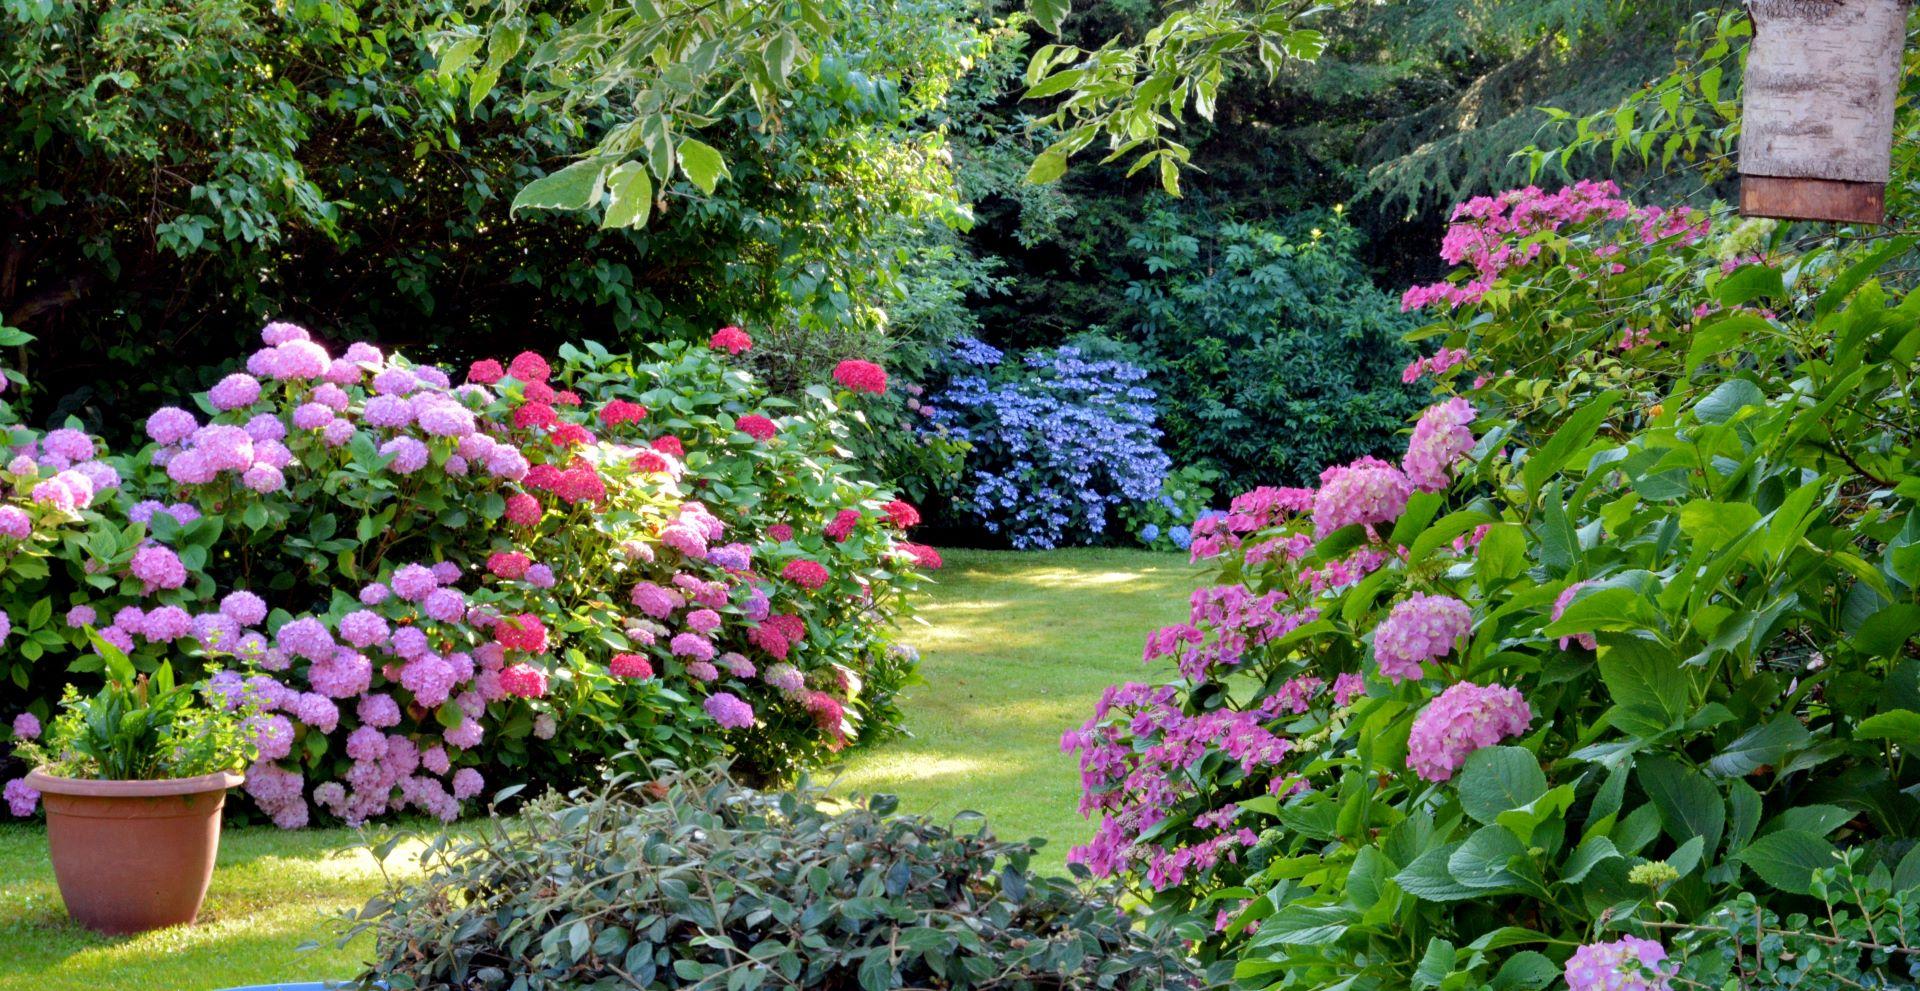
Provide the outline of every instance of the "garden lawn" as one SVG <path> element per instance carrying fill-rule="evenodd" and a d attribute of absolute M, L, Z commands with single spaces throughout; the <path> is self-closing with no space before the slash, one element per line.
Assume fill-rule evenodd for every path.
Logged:
<path fill-rule="evenodd" d="M 1079 782 L 1077 759 L 1060 751 L 1060 734 L 1086 720 L 1105 687 L 1114 682 L 1165 678 L 1166 667 L 1149 667 L 1140 660 L 1145 636 L 1162 625 L 1186 620 L 1190 590 L 1199 572 L 1180 554 L 1098 549 L 1044 552 L 950 550 L 920 614 L 929 625 L 908 627 L 902 638 L 921 649 L 924 683 L 909 689 L 903 709 L 911 736 L 855 757 L 833 786 L 836 794 L 886 792 L 900 795 L 902 810 L 945 817 L 964 810 L 983 812 L 996 834 L 1007 839 L 1046 838 L 1039 865 L 1058 871 L 1069 846 L 1091 839 L 1092 826 L 1078 814 Z"/>
<path fill-rule="evenodd" d="M 201 991 L 276 980 L 345 978 L 354 974 L 369 945 L 363 940 L 343 950 L 333 947 L 326 915 L 364 902 L 379 887 L 379 867 L 353 830 L 322 829 L 287 832 L 268 826 L 230 827 L 223 837 L 218 867 L 198 925 L 121 938 L 96 935 L 68 921 L 47 858 L 44 829 L 37 825 L 0 825 L 0 991 Z M 388 861 L 389 870 L 406 871 L 416 863 L 403 846 Z M 309 940 L 322 944 L 307 954 L 296 949 Z"/>

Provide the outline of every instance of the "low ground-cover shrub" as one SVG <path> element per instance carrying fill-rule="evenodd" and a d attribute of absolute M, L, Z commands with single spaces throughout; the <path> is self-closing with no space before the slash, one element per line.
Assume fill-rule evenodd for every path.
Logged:
<path fill-rule="evenodd" d="M 1156 499 L 1172 464 L 1159 447 L 1153 391 L 1144 384 L 1148 372 L 1125 360 L 1087 356 L 1076 346 L 1030 352 L 1011 362 L 1000 350 L 968 338 L 955 347 L 956 370 L 945 388 L 935 393 L 933 419 L 970 445 L 955 503 L 988 532 L 1001 535 L 1016 548 L 1044 548 L 1097 542 L 1120 525 L 1119 508 Z"/>
<path fill-rule="evenodd" d="M 1435 306 L 1438 351 L 1407 370 L 1435 391 L 1397 462 L 1366 458 L 1327 469 L 1313 488 L 1251 490 L 1193 537 L 1193 555 L 1218 565 L 1185 622 L 1154 634 L 1145 655 L 1178 668 L 1172 683 L 1116 685 L 1065 745 L 1081 755 L 1085 813 L 1100 820 L 1096 838 L 1071 857 L 1099 874 L 1127 876 L 1149 894 L 1152 920 L 1188 937 L 1219 976 L 1262 987 L 1524 988 L 1675 987 L 1682 956 L 1690 975 L 1731 912 L 1769 920 L 1810 912 L 1830 932 L 1847 921 L 1822 906 L 1823 871 L 1845 850 L 1883 893 L 1920 882 L 1920 773 L 1904 752 L 1920 742 L 1920 598 L 1913 386 L 1920 296 L 1888 291 L 1873 276 L 1908 240 L 1787 254 L 1770 225 L 1743 223 L 1712 235 L 1708 214 L 1627 204 L 1609 185 L 1584 183 L 1552 194 L 1526 189 L 1462 205 L 1442 249 L 1459 276 L 1408 292 L 1409 307 Z"/>
<path fill-rule="evenodd" d="M 894 813 L 894 800 L 883 795 L 836 814 L 821 807 L 816 789 L 771 795 L 745 788 L 709 769 L 639 787 L 626 785 L 537 801 L 512 820 L 494 820 L 472 839 L 434 844 L 425 856 L 425 877 L 387 891 L 344 921 L 343 940 L 371 931 L 375 958 L 359 985 L 417 989 L 706 988 L 890 989 L 1175 989 L 1196 987 L 1179 946 L 1152 941 L 1102 891 L 1089 894 L 1067 880 L 1030 871 L 1031 845 L 997 841 L 974 816 L 950 826 Z"/>
<path fill-rule="evenodd" d="M 121 456 L 71 427 L 42 434 L 15 426 L 0 511 L 0 616 L 10 620 L 2 710 L 40 716 L 71 672 L 99 669 L 83 638 L 90 624 L 146 671 L 169 659 L 185 675 L 208 673 L 232 704 L 256 707 L 249 727 L 262 759 L 249 770 L 248 792 L 282 825 L 302 825 L 314 805 L 353 822 L 409 806 L 450 819 L 491 775 L 556 784 L 583 779 L 632 738 L 646 755 L 696 762 L 730 750 L 748 772 L 777 778 L 897 723 L 891 696 L 912 673 L 912 655 L 889 642 L 918 568 L 938 565 L 938 554 L 903 540 L 917 515 L 839 460 L 841 405 L 886 387 L 879 367 L 853 361 L 802 406 L 769 397 L 729 360 L 752 343 L 738 328 L 721 330 L 707 346 L 659 345 L 640 357 L 564 347 L 556 365 L 533 353 L 474 363 L 464 383 L 361 342 L 335 357 L 297 326 L 271 324 L 262 349 L 187 409 L 166 406 L 145 421 L 149 445 Z"/>

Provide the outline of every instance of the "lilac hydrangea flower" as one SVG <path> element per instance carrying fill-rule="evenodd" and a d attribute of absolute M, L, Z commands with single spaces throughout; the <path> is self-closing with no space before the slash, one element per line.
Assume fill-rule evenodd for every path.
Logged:
<path fill-rule="evenodd" d="M 1423 663 L 1444 657 L 1452 652 L 1456 641 L 1469 633 L 1472 623 L 1472 609 L 1465 603 L 1452 597 L 1415 593 L 1407 599 L 1397 604 L 1376 629 L 1374 635 L 1374 652 L 1382 674 L 1395 682 L 1421 678 Z"/>

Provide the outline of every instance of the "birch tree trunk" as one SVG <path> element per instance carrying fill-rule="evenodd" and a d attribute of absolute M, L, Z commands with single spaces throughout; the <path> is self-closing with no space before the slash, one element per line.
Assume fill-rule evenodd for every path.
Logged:
<path fill-rule="evenodd" d="M 1742 177 L 1741 209 L 1746 215 L 1877 223 L 1884 217 L 1884 187 L 1889 177 L 1894 104 L 1898 90 L 1908 11 L 1907 0 L 1751 0 L 1754 40 L 1746 63 L 1739 170 Z"/>

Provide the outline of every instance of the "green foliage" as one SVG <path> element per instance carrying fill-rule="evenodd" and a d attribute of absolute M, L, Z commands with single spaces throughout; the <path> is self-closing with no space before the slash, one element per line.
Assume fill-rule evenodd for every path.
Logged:
<path fill-rule="evenodd" d="M 70 684 L 61 699 L 59 710 L 40 741 L 17 743 L 15 754 L 61 777 L 113 780 L 149 780 L 193 777 L 224 771 L 238 771 L 252 761 L 255 749 L 242 732 L 243 719 L 251 712 L 196 701 L 204 685 L 176 684 L 171 665 L 163 662 L 150 674 L 137 672 L 127 655 L 89 630 L 87 634 L 105 662 L 106 682 L 97 694 L 83 698 Z"/>
<path fill-rule="evenodd" d="M 646 229 L 597 228 L 598 217 L 508 207 L 517 191 L 560 167 L 623 106 L 623 93 L 572 91 L 577 116 L 555 113 L 524 57 L 508 60 L 479 104 L 426 46 L 433 26 L 459 16 L 460 4 L 303 0 L 273 8 L 242 0 L 97 4 L 55 0 L 0 6 L 0 313 L 41 339 L 18 366 L 37 382 L 36 416 L 80 412 L 114 439 L 138 395 L 207 385 L 206 356 L 231 353 L 263 320 L 285 316 L 447 360 L 610 334 L 627 343 L 701 335 L 722 324 L 851 332 L 848 351 L 871 358 L 885 346 L 877 334 L 897 296 L 907 230 L 961 222 L 935 119 L 943 94 L 985 45 L 956 3 L 866 5 L 849 10 L 800 87 L 783 98 L 775 127 L 751 104 L 716 114 L 698 140 L 722 154 L 729 175 L 708 195 L 680 170 L 645 193 L 632 169 L 603 182 L 621 211 L 648 211 Z M 548 44 L 564 25 L 542 16 L 527 24 L 526 53 Z M 133 390 L 106 386 L 117 375 L 134 380 Z"/>
<path fill-rule="evenodd" d="M 1219 556 L 1187 644 L 1178 625 L 1153 641 L 1185 674 L 1159 702 L 1148 685 L 1122 688 L 1079 733 L 1090 806 L 1105 810 L 1100 837 L 1081 856 L 1147 882 L 1157 923 L 1192 936 L 1216 971 L 1257 987 L 1545 987 L 1575 945 L 1726 923 L 1715 907 L 1749 894 L 1769 946 L 1783 938 L 1778 920 L 1835 891 L 1822 875 L 1844 851 L 1876 881 L 1875 914 L 1920 827 L 1919 768 L 1906 762 L 1916 733 L 1920 513 L 1920 426 L 1909 400 L 1920 351 L 1920 297 L 1888 288 L 1880 274 L 1911 242 L 1899 237 L 1794 250 L 1783 229 L 1675 209 L 1569 215 L 1532 192 L 1469 203 L 1465 217 L 1533 217 L 1510 228 L 1463 219 L 1447 243 L 1481 265 L 1441 287 L 1462 301 L 1420 334 L 1465 354 L 1434 386 L 1433 418 L 1472 405 L 1471 436 L 1441 462 L 1454 466 L 1437 484 L 1387 497 L 1386 519 L 1361 528 L 1328 513 L 1354 490 L 1249 493 L 1195 551 Z M 1409 648 L 1404 616 L 1434 615 L 1414 593 L 1456 599 L 1468 622 L 1424 647 L 1416 675 L 1391 677 L 1385 659 Z M 1517 725 L 1469 697 L 1490 685 L 1527 707 Z M 1141 784 L 1162 749 L 1197 738 L 1210 746 Z M 1200 856 L 1252 844 L 1244 860 Z M 1423 443 L 1418 432 L 1404 463 L 1410 477 Z"/>
<path fill-rule="evenodd" d="M 1411 324 L 1387 295 L 1371 285 L 1354 259 L 1359 235 L 1340 213 L 1295 218 L 1285 226 L 1228 222 L 1211 231 L 1196 228 L 1186 214 L 1155 211 L 1129 242 L 1146 270 L 1126 287 L 1142 349 L 1150 355 L 1168 451 L 1176 463 L 1210 466 L 1245 486 L 1258 483 L 1295 484 L 1312 480 L 1322 467 L 1385 450 L 1419 400 L 1399 379 L 1400 370 L 1414 355 L 1400 337 Z"/>
<path fill-rule="evenodd" d="M 343 941 L 366 931 L 375 934 L 374 961 L 359 981 L 417 989 L 619 986 L 639 988 L 789 988 L 1151 989 L 1195 987 L 1178 947 L 1146 939 L 1103 891 L 1088 895 L 1068 880 L 1031 873 L 1032 845 L 997 842 L 974 815 L 947 828 L 920 817 L 894 815 L 895 800 L 880 795 L 838 814 L 822 808 L 817 789 L 777 794 L 754 792 L 712 769 L 681 774 L 650 787 L 617 782 L 602 791 L 537 801 L 513 820 L 494 820 L 477 838 L 437 840 L 424 855 L 425 878 L 394 887 L 343 922 Z"/>

